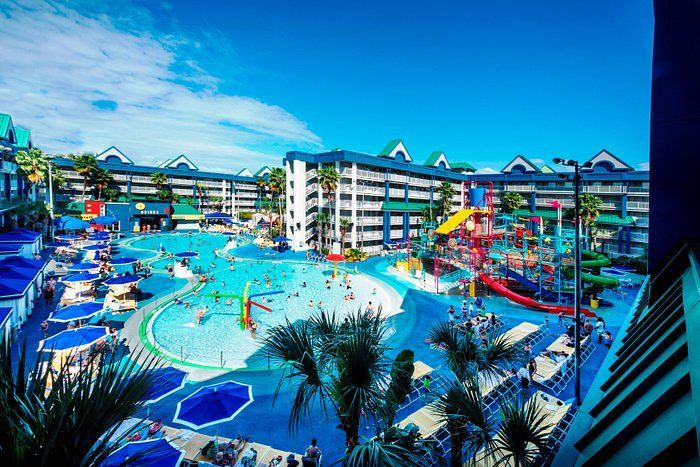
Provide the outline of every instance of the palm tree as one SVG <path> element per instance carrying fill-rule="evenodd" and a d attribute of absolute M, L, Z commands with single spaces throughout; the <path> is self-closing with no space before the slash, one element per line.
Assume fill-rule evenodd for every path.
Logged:
<path fill-rule="evenodd" d="M 163 186 L 167 184 L 167 175 L 161 172 L 154 172 L 153 174 L 152 172 L 150 179 L 152 183 L 156 186 L 156 191 L 160 190 Z"/>
<path fill-rule="evenodd" d="M 521 194 L 517 192 L 507 192 L 502 195 L 501 201 L 501 210 L 508 213 L 511 213 L 518 209 L 524 202 L 523 198 Z"/>
<path fill-rule="evenodd" d="M 319 252 L 322 252 L 324 244 L 323 242 L 324 238 L 324 226 L 329 220 L 329 215 L 324 212 L 318 212 L 315 217 L 319 231 L 319 246 L 320 244 Z"/>
<path fill-rule="evenodd" d="M 435 216 L 432 207 L 428 206 L 422 208 L 421 213 L 422 219 L 424 223 L 433 222 L 435 221 Z"/>
<path fill-rule="evenodd" d="M 26 342 L 20 353 L 17 366 L 13 367 L 10 343 L 6 340 L 0 343 L 0 447 L 0 464 L 5 465 L 31 465 L 35 466 L 64 465 L 99 465 L 127 436 L 144 427 L 143 422 L 113 438 L 126 419 L 132 417 L 143 408 L 154 380 L 155 358 L 138 355 L 133 359 L 120 360 L 114 352 L 104 358 L 97 352 L 87 358 L 86 370 L 73 374 L 69 366 L 77 355 L 71 354 L 57 372 L 38 361 L 29 368 L 26 361 Z"/>
<path fill-rule="evenodd" d="M 37 148 L 32 148 L 27 151 L 20 151 L 15 154 L 15 160 L 18 165 L 20 173 L 25 176 L 32 186 L 32 200 L 36 202 L 36 187 L 46 178 L 48 171 L 48 164 L 50 163 L 43 151 Z"/>
<path fill-rule="evenodd" d="M 345 238 L 348 231 L 352 225 L 352 220 L 345 218 L 341 218 L 339 222 L 340 229 L 341 249 L 341 254 L 344 254 L 345 248 Z"/>
<path fill-rule="evenodd" d="M 292 402 L 288 428 L 291 432 L 297 431 L 302 423 L 311 421 L 311 416 L 334 414 L 339 422 L 339 427 L 345 434 L 347 452 L 351 452 L 359 442 L 360 419 L 363 413 L 372 414 L 377 412 L 377 408 L 385 406 L 385 394 L 382 388 L 388 379 L 391 386 L 397 376 L 390 371 L 389 349 L 385 342 L 386 322 L 380 311 L 375 317 L 370 317 L 359 311 L 350 317 L 346 323 L 341 323 L 334 314 L 320 311 L 307 321 L 288 321 L 267 331 L 264 341 L 266 351 L 270 358 L 283 369 L 275 396 L 275 400 L 284 381 L 294 386 L 295 392 Z M 400 375 L 413 373 L 412 355 L 409 364 L 401 363 Z"/>
<path fill-rule="evenodd" d="M 73 167 L 76 172 L 83 177 L 83 181 L 82 198 L 85 199 L 85 195 L 88 178 L 90 178 L 96 171 L 99 168 L 94 154 L 90 153 L 83 153 L 81 154 L 72 154 L 68 156 L 74 161 Z"/>
<path fill-rule="evenodd" d="M 444 218 L 448 217 L 452 209 L 452 200 L 455 194 L 455 190 L 453 185 L 449 182 L 442 182 L 442 184 L 438 187 L 438 191 L 440 195 L 440 199 L 442 214 Z"/>
<path fill-rule="evenodd" d="M 347 467 L 363 467 L 367 466 L 392 467 L 399 465 L 432 465 L 434 460 L 435 441 L 422 437 L 418 427 L 412 423 L 404 428 L 400 428 L 396 426 L 390 426 L 382 434 L 357 445 L 346 454 L 343 465 Z"/>
<path fill-rule="evenodd" d="M 97 188 L 98 192 L 97 200 L 101 200 L 102 191 L 110 185 L 114 180 L 108 169 L 98 168 L 94 173 L 92 178 L 94 186 Z"/>
<path fill-rule="evenodd" d="M 590 238 L 591 230 L 600 214 L 600 210 L 602 207 L 602 200 L 598 197 L 589 193 L 584 193 L 580 195 L 580 212 L 581 222 L 585 230 L 585 237 L 587 240 Z"/>
<path fill-rule="evenodd" d="M 280 235 L 284 235 L 285 230 L 284 227 L 284 222 L 283 207 L 284 203 L 283 198 L 286 192 L 286 171 L 282 168 L 276 167 L 270 170 L 268 177 L 268 185 L 272 194 L 276 197 L 276 201 L 280 222 Z"/>
<path fill-rule="evenodd" d="M 51 166 L 52 184 L 53 189 L 60 189 L 65 186 L 66 180 L 63 172 L 58 167 L 54 162 L 50 162 Z"/>
<path fill-rule="evenodd" d="M 326 165 L 328 166 L 323 166 L 319 169 L 317 174 L 319 186 L 321 187 L 322 191 L 326 193 L 328 197 L 328 201 L 329 219 L 331 219 L 331 227 L 332 227 L 334 216 L 331 208 L 335 198 L 335 193 L 340 179 L 340 175 L 336 170 L 333 165 Z"/>

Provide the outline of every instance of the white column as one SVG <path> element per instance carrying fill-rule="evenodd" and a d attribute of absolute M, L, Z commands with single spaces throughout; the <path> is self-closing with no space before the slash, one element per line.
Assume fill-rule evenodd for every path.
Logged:
<path fill-rule="evenodd" d="M 468 207 L 464 205 L 465 195 L 465 183 L 461 183 L 461 196 L 460 205 L 461 209 L 464 209 Z"/>
<path fill-rule="evenodd" d="M 351 172 L 351 223 L 352 221 L 351 230 L 351 247 L 356 249 L 357 239 L 357 225 L 358 221 L 357 214 L 357 191 L 358 187 L 357 178 L 357 163 L 353 162 Z"/>
<path fill-rule="evenodd" d="M 227 199 L 227 187 L 228 181 L 224 179 L 224 180 L 221 181 L 222 185 L 222 189 L 221 187 L 222 193 L 222 204 L 221 208 L 225 213 L 228 206 L 229 208 L 229 203 Z M 230 209 L 229 210 L 228 214 L 231 214 Z"/>
<path fill-rule="evenodd" d="M 304 161 L 295 160 L 286 162 L 285 167 L 287 174 L 287 206 L 285 210 L 287 219 L 287 236 L 292 239 L 292 246 L 295 251 L 304 250 L 308 248 L 306 241 L 306 232 L 307 228 L 306 221 L 306 174 L 307 166 Z M 294 200 L 292 205 L 291 196 L 293 191 Z"/>
<path fill-rule="evenodd" d="M 340 220 L 340 187 L 341 183 L 340 180 L 336 187 L 335 199 L 334 222 L 334 234 L 335 238 L 338 238 L 340 234 L 339 222 Z M 336 162 L 335 167 L 336 171 L 340 173 L 340 162 Z"/>

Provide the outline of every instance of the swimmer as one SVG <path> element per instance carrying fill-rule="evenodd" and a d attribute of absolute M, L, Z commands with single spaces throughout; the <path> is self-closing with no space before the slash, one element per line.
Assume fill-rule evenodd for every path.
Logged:
<path fill-rule="evenodd" d="M 230 270 L 233 271 L 235 270 L 235 267 L 232 263 L 229 267 Z"/>
<path fill-rule="evenodd" d="M 375 286 L 372 291 L 372 295 L 376 295 L 377 293 L 377 289 Z"/>
<path fill-rule="evenodd" d="M 311 300 L 310 301 L 308 306 L 310 307 L 308 308 L 314 308 L 314 303 L 313 299 Z"/>
<path fill-rule="evenodd" d="M 317 305 L 318 309 L 321 310 L 322 310 L 323 305 L 323 301 L 321 300 L 320 299 Z"/>
<path fill-rule="evenodd" d="M 227 299 L 225 302 L 225 304 L 230 306 L 233 303 L 231 299 Z"/>
<path fill-rule="evenodd" d="M 327 289 L 330 289 L 331 288 L 331 284 L 330 280 L 327 279 L 326 281 L 326 285 L 325 283 Z"/>
<path fill-rule="evenodd" d="M 302 282 L 301 287 L 304 288 L 307 286 L 306 282 L 304 282 L 306 281 Z"/>
<path fill-rule="evenodd" d="M 257 328 L 258 327 L 257 322 L 251 319 L 250 322 L 249 328 L 251 335 L 251 336 L 254 340 L 256 338 L 256 334 Z"/>

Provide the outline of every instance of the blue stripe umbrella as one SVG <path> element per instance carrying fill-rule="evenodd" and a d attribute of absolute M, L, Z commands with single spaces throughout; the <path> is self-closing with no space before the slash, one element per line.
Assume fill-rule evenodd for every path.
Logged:
<path fill-rule="evenodd" d="M 99 274 L 84 273 L 79 274 L 75 274 L 63 277 L 60 282 L 69 283 L 73 283 L 92 282 L 100 278 Z"/>
<path fill-rule="evenodd" d="M 82 250 L 89 251 L 96 251 L 105 250 L 107 249 L 107 245 L 103 244 L 97 244 L 93 245 L 89 245 L 82 247 Z"/>
<path fill-rule="evenodd" d="M 50 248 L 69 247 L 71 244 L 68 242 L 62 241 L 58 241 L 56 242 L 49 242 L 44 244 L 45 247 Z"/>
<path fill-rule="evenodd" d="M 113 452 L 100 463 L 100 467 L 145 466 L 172 467 L 176 467 L 180 465 L 186 453 L 173 446 L 166 438 L 159 438 L 157 439 L 152 439 L 128 442 Z"/>
<path fill-rule="evenodd" d="M 89 262 L 81 262 L 70 266 L 65 267 L 69 271 L 90 271 L 99 269 L 100 266 L 97 264 Z"/>
<path fill-rule="evenodd" d="M 76 329 L 65 330 L 60 333 L 40 341 L 38 351 L 51 352 L 51 351 L 84 350 L 100 340 L 105 338 L 108 332 L 106 327 L 96 326 L 84 326 Z"/>
<path fill-rule="evenodd" d="M 178 403 L 174 421 L 194 429 L 202 428 L 226 421 L 230 421 L 248 405 L 253 402 L 252 386 L 232 381 L 227 381 L 222 383 L 202 387 L 192 394 Z"/>
<path fill-rule="evenodd" d="M 185 252 L 176 253 L 174 256 L 180 258 L 190 258 L 198 256 L 198 253 L 189 251 Z"/>
<path fill-rule="evenodd" d="M 113 266 L 122 265 L 127 265 L 135 263 L 139 260 L 135 258 L 125 257 L 121 257 L 123 258 L 118 258 L 110 260 L 109 264 Z"/>
<path fill-rule="evenodd" d="M 138 275 L 125 275 L 121 276 L 111 277 L 102 283 L 108 286 L 113 286 L 117 285 L 122 286 L 129 285 L 133 283 L 136 283 L 143 279 L 143 277 Z"/>
<path fill-rule="evenodd" d="M 67 230 L 80 230 L 90 228 L 90 224 L 89 223 L 77 218 L 69 216 L 63 216 L 55 220 L 55 224 L 58 229 Z"/>
<path fill-rule="evenodd" d="M 283 236 L 277 236 L 279 237 L 274 237 L 273 240 L 274 242 L 278 243 L 291 241 L 292 240 L 288 238 Z"/>
<path fill-rule="evenodd" d="M 114 217 L 110 216 L 98 216 L 90 220 L 90 223 L 94 224 L 107 225 L 111 225 L 117 223 L 117 221 Z"/>
<path fill-rule="evenodd" d="M 75 320 L 81 320 L 89 318 L 102 311 L 103 309 L 104 303 L 100 302 L 85 302 L 80 304 L 70 305 L 52 312 L 54 313 L 48 319 L 49 321 L 62 322 L 69 322 Z"/>
<path fill-rule="evenodd" d="M 151 371 L 153 381 L 144 399 L 145 403 L 152 403 L 157 402 L 179 390 L 184 388 L 188 373 L 174 367 L 171 366 L 167 367 L 162 367 Z"/>
<path fill-rule="evenodd" d="M 82 238 L 81 236 L 74 234 L 63 234 L 61 235 L 57 235 L 55 238 L 59 240 L 65 240 L 67 241 L 78 240 Z"/>

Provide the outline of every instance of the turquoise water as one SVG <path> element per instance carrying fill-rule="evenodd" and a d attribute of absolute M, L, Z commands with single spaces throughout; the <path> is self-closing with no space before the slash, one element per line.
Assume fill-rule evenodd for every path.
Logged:
<path fill-rule="evenodd" d="M 199 252 L 199 257 L 193 259 L 190 268 L 199 267 L 208 275 L 216 279 L 208 283 L 196 294 L 189 295 L 182 300 L 192 306 L 171 304 L 160 312 L 152 321 L 149 336 L 161 351 L 191 363 L 227 368 L 262 367 L 267 363 L 264 359 L 257 360 L 253 357 L 258 353 L 265 331 L 275 325 L 307 318 L 320 309 L 335 312 L 341 318 L 358 310 L 365 310 L 370 301 L 374 307 L 390 308 L 389 297 L 381 287 L 364 274 L 353 274 L 349 276 L 351 288 L 347 289 L 343 276 L 332 279 L 332 266 L 238 259 L 231 263 L 224 258 L 215 255 L 214 250 L 224 248 L 228 237 L 202 234 L 195 237 L 180 235 L 165 235 L 137 240 L 131 246 L 156 250 L 162 241 L 166 251 L 174 253 L 190 250 Z M 233 297 L 222 297 L 217 304 L 216 299 L 206 295 L 216 293 L 242 296 L 247 281 L 250 281 L 249 295 L 278 291 L 282 293 L 252 299 L 270 308 L 269 312 L 253 306 L 250 313 L 258 324 L 257 339 L 250 332 L 240 329 L 239 321 L 240 313 L 239 300 Z M 208 307 L 202 323 L 197 326 L 195 317 L 196 309 Z M 171 260 L 161 260 L 153 267 L 164 268 Z M 345 299 L 352 291 L 355 300 Z"/>

